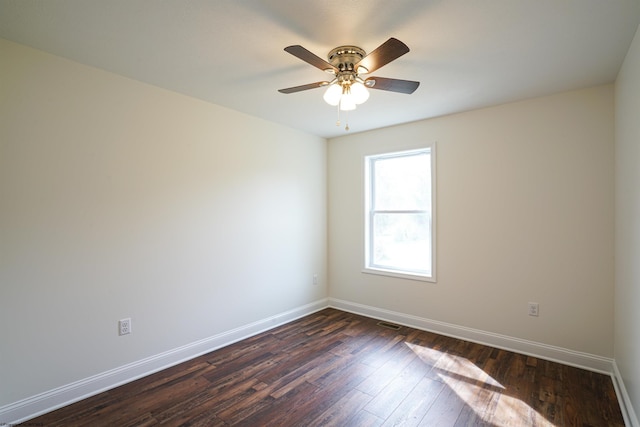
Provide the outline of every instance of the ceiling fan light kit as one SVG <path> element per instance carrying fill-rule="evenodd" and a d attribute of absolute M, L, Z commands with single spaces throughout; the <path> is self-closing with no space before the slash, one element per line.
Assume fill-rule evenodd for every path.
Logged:
<path fill-rule="evenodd" d="M 331 81 L 323 81 L 279 90 L 279 92 L 288 94 L 320 87 L 327 87 L 322 98 L 330 105 L 338 107 L 338 119 L 336 124 L 340 126 L 340 111 L 348 111 L 355 110 L 356 106 L 368 101 L 370 88 L 408 94 L 414 93 L 420 82 L 371 76 L 366 79 L 360 76 L 370 73 L 409 52 L 409 48 L 402 42 L 394 38 L 390 39 L 368 54 L 362 49 L 356 46 L 347 45 L 337 47 L 330 51 L 326 61 L 299 45 L 288 46 L 284 50 L 304 61 L 334 76 Z M 344 130 L 350 130 L 347 122 Z"/>

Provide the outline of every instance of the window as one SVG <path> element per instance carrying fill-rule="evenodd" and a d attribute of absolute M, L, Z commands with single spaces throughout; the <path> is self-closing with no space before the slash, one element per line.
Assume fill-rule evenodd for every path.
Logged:
<path fill-rule="evenodd" d="M 434 231 L 435 193 L 435 143 L 422 149 L 369 156 L 365 158 L 365 188 L 366 200 L 365 225 L 365 272 L 429 281 L 435 281 Z"/>

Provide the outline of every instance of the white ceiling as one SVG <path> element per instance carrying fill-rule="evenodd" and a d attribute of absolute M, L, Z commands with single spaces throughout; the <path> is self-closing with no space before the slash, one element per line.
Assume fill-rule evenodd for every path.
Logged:
<path fill-rule="evenodd" d="M 328 79 L 325 73 L 283 51 L 286 46 L 299 44 L 324 59 L 331 48 L 347 44 L 356 45 L 369 52 L 392 36 L 406 43 L 412 51 L 371 74 L 378 76 L 421 81 L 420 87 L 411 95 L 372 90 L 370 100 L 348 115 L 351 133 L 557 92 L 613 82 L 640 21 L 640 0 L 197 0 L 0 0 L 0 37 L 56 54 L 67 58 L 324 137 L 343 135 L 345 130 L 335 125 L 337 111 L 322 101 L 323 88 L 283 95 L 277 89 Z"/>

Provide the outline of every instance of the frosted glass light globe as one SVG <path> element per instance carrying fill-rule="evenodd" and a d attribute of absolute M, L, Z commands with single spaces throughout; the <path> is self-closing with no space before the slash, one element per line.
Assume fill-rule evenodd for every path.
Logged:
<path fill-rule="evenodd" d="M 356 109 L 356 105 L 354 96 L 347 90 L 345 94 L 344 92 L 340 100 L 340 110 L 344 111 L 348 111 Z"/>
<path fill-rule="evenodd" d="M 367 89 L 361 82 L 356 82 L 351 85 L 350 91 L 354 99 L 355 104 L 361 104 L 367 101 L 369 97 L 369 93 Z"/>
<path fill-rule="evenodd" d="M 342 86 L 335 84 L 331 84 L 324 93 L 323 98 L 329 105 L 336 106 L 339 104 L 341 98 L 342 92 Z"/>

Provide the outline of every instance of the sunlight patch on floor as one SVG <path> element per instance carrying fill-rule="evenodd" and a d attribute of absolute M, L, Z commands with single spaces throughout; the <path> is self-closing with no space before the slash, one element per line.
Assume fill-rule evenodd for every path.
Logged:
<path fill-rule="evenodd" d="M 555 427 L 547 419 L 520 399 L 508 395 L 508 389 L 467 359 L 414 344 L 405 343 L 419 358 L 433 367 L 439 378 L 449 387 L 483 420 L 495 426 L 524 426 Z"/>

